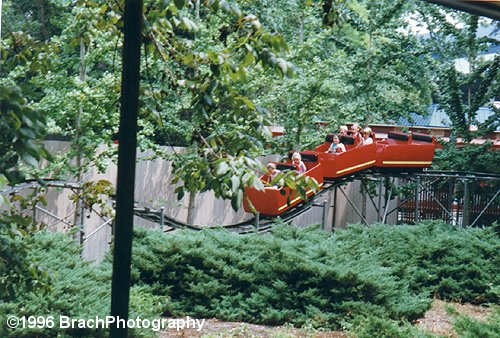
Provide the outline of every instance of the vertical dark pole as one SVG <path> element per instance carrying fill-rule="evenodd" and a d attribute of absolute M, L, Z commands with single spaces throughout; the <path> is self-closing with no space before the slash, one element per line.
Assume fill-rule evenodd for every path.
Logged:
<path fill-rule="evenodd" d="M 452 224 L 453 224 L 453 195 L 454 187 L 453 182 L 454 184 L 453 178 L 450 178 L 448 182 L 449 182 L 448 188 L 447 205 L 450 213 L 444 213 L 447 221 L 448 222 Z"/>
<path fill-rule="evenodd" d="M 463 184 L 464 182 L 464 186 L 463 209 L 463 221 L 462 225 L 463 227 L 467 227 L 469 225 L 469 221 L 470 209 L 469 210 L 470 205 L 469 198 L 470 198 L 469 191 L 469 181 L 468 179 L 464 179 Z"/>
<path fill-rule="evenodd" d="M 126 0 L 124 15 L 124 35 L 121 95 L 118 164 L 115 232 L 111 302 L 111 314 L 118 322 L 118 318 L 127 321 L 129 304 L 130 272 L 132 245 L 135 174 L 137 139 L 136 141 L 137 125 L 140 71 L 141 26 L 143 11 L 143 0 Z M 110 337 L 127 337 L 127 329 L 126 325 L 115 326 L 110 329 Z"/>
<path fill-rule="evenodd" d="M 85 209 L 83 203 L 81 203 L 80 210 L 80 226 L 81 228 L 79 232 L 80 240 L 80 244 L 83 244 L 83 240 L 85 233 Z"/>
<path fill-rule="evenodd" d="M 163 205 L 160 209 L 160 221 L 161 231 L 164 231 L 165 219 L 165 208 Z"/>
<path fill-rule="evenodd" d="M 379 186 L 378 199 L 377 218 L 377 222 L 381 222 L 381 217 L 382 199 L 383 181 L 383 177 L 380 177 L 379 180 Z"/>
<path fill-rule="evenodd" d="M 326 227 L 326 221 L 328 209 L 327 208 L 327 202 L 325 199 L 322 204 L 323 211 L 322 216 L 322 221 L 321 228 L 323 231 Z"/>
<path fill-rule="evenodd" d="M 33 204 L 32 211 L 32 226 L 35 227 L 37 223 L 36 220 L 37 215 L 36 208 L 36 204 Z M 35 187 L 34 190 L 34 196 L 37 196 L 38 194 L 38 187 Z"/>
<path fill-rule="evenodd" d="M 419 222 L 420 220 L 420 176 L 417 176 L 416 182 L 415 197 L 415 224 Z"/>
<path fill-rule="evenodd" d="M 334 189 L 333 204 L 333 208 L 332 223 L 331 227 L 332 231 L 333 232 L 335 228 L 336 221 L 337 201 L 337 188 L 339 187 L 335 187 Z"/>

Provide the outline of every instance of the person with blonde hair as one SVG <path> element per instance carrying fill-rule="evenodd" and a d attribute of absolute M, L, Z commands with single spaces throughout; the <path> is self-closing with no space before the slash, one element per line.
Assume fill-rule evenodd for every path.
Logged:
<path fill-rule="evenodd" d="M 373 144 L 373 138 L 371 137 L 372 133 L 372 131 L 370 127 L 367 127 L 363 129 L 363 145 L 366 145 Z"/>
<path fill-rule="evenodd" d="M 266 167 L 268 172 L 268 183 L 269 183 L 274 180 L 274 179 L 281 171 L 276 168 L 276 164 L 271 162 L 269 163 L 268 163 Z"/>
<path fill-rule="evenodd" d="M 291 159 L 292 160 L 292 164 L 295 166 L 296 170 L 300 173 L 304 173 L 308 170 L 307 169 L 304 163 L 301 159 L 301 156 L 299 152 L 294 152 Z"/>
<path fill-rule="evenodd" d="M 339 127 L 339 135 L 341 136 L 348 135 L 348 127 L 344 125 L 343 125 Z"/>

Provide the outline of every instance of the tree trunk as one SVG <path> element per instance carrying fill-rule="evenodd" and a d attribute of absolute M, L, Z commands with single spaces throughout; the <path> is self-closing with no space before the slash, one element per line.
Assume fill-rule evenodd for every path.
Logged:
<path fill-rule="evenodd" d="M 300 18 L 300 25 L 299 40 L 300 44 L 303 44 L 304 40 L 304 25 L 305 15 L 303 10 L 301 17 Z"/>
<path fill-rule="evenodd" d="M 84 103 L 80 102 L 79 109 L 76 116 L 75 123 L 75 142 L 77 154 L 76 155 L 77 177 L 77 182 L 81 182 L 83 177 L 82 166 L 82 158 L 80 141 L 81 129 L 81 120 L 83 113 L 83 104 Z M 83 37 L 80 40 L 80 70 L 79 77 L 81 84 L 79 85 L 83 86 L 86 79 L 86 63 L 85 56 L 86 52 L 85 43 Z M 81 199 L 77 199 L 75 207 L 74 226 L 79 225 L 83 227 L 83 224 L 77 224 L 79 223 L 83 223 L 83 221 L 79 222 L 79 218 L 83 220 L 81 208 L 82 208 L 82 203 Z M 80 243 L 84 242 L 83 241 L 83 230 L 79 232 L 80 238 Z"/>
<path fill-rule="evenodd" d="M 38 0 L 37 2 L 38 8 L 39 6 L 40 20 L 42 24 L 41 27 L 42 35 L 44 40 L 48 40 L 50 36 L 49 35 L 48 23 L 47 18 L 45 13 L 45 9 L 44 5 L 42 1 Z"/>

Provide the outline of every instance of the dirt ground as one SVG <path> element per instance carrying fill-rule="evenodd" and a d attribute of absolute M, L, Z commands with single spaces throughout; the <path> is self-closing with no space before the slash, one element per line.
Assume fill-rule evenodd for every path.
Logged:
<path fill-rule="evenodd" d="M 459 313 L 467 315 L 477 320 L 484 320 L 493 312 L 490 308 L 472 305 L 468 304 L 448 303 L 439 300 L 435 300 L 432 305 L 431 309 L 427 311 L 424 317 L 416 322 L 417 326 L 424 330 L 434 334 L 452 338 L 456 338 L 457 336 L 452 327 L 452 322 L 453 316 L 446 311 L 446 306 L 451 306 Z"/>
<path fill-rule="evenodd" d="M 324 338 L 347 338 L 351 336 L 346 332 L 338 331 L 320 331 L 312 329 L 299 329 L 288 326 L 282 326 L 276 327 L 236 322 L 226 322 L 215 319 L 206 319 L 202 329 L 199 333 L 196 329 L 186 329 L 178 331 L 174 329 L 161 332 L 160 338 L 178 338 L 182 337 L 189 338 L 194 337 L 219 338 L 248 338 L 252 337 L 261 338 L 307 338 L 311 337 Z M 452 327 L 452 321 L 453 317 L 446 309 L 448 306 L 453 308 L 458 312 L 469 316 L 479 320 L 483 320 L 491 314 L 491 309 L 484 307 L 470 305 L 466 304 L 448 303 L 439 300 L 435 300 L 430 308 L 426 313 L 424 317 L 416 321 L 415 325 L 424 330 L 433 334 L 445 336 L 445 337 L 456 338 L 457 336 Z"/>

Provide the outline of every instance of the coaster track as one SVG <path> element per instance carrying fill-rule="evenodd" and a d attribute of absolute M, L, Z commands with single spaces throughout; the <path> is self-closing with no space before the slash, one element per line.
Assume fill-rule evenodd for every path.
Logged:
<path fill-rule="evenodd" d="M 137 216 L 157 223 L 161 223 L 161 217 L 163 217 L 164 224 L 170 227 L 169 231 L 176 229 L 189 229 L 198 231 L 205 229 L 224 229 L 241 234 L 245 234 L 258 232 L 262 233 L 271 231 L 275 219 L 279 219 L 287 223 L 292 221 L 297 217 L 308 211 L 313 205 L 315 199 L 327 193 L 328 191 L 352 181 L 359 179 L 364 179 L 376 177 L 384 177 L 410 179 L 416 179 L 417 177 L 469 179 L 490 180 L 500 180 L 500 175 L 496 174 L 469 172 L 433 170 L 427 170 L 415 172 L 409 171 L 400 171 L 384 172 L 368 170 L 358 172 L 340 179 L 326 181 L 322 189 L 305 201 L 282 214 L 278 218 L 272 217 L 252 217 L 251 219 L 238 223 L 219 226 L 212 226 L 190 225 L 165 215 L 162 216 L 160 211 L 148 208 L 135 208 L 135 215 Z"/>
<path fill-rule="evenodd" d="M 271 231 L 276 219 L 279 219 L 287 223 L 292 221 L 309 210 L 313 205 L 315 199 L 322 196 L 331 190 L 354 180 L 387 177 L 393 178 L 414 179 L 419 177 L 440 178 L 472 179 L 477 180 L 489 180 L 500 181 L 500 174 L 495 174 L 471 172 L 466 172 L 442 170 L 402 171 L 379 172 L 369 169 L 364 171 L 358 172 L 352 174 L 338 179 L 325 181 L 323 188 L 314 195 L 293 208 L 286 211 L 278 217 L 265 217 L 261 216 L 253 217 L 245 221 L 233 224 L 217 226 L 191 225 L 164 214 L 164 210 L 155 209 L 137 201 L 134 210 L 134 214 L 139 217 L 153 222 L 167 226 L 166 232 L 178 229 L 188 229 L 196 231 L 207 229 L 225 229 L 229 231 L 241 234 L 255 233 L 256 232 L 263 233 Z M 43 187 L 56 187 L 74 189 L 80 189 L 81 184 L 77 182 L 67 182 L 63 180 L 51 179 L 41 179 L 39 180 L 31 180 L 12 186 L 8 186 L 0 191 L 0 195 L 6 195 L 13 194 L 26 189 L 31 189 Z"/>

